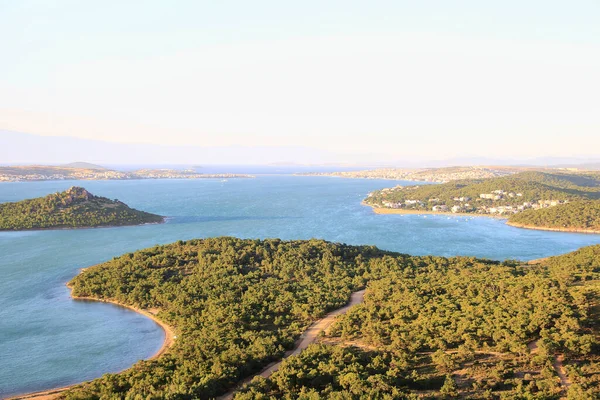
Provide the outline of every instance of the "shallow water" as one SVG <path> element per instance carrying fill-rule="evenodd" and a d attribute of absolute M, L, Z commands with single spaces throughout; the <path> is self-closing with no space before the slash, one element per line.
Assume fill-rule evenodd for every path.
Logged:
<path fill-rule="evenodd" d="M 359 203 L 369 191 L 401 183 L 381 180 L 362 180 L 319 177 L 259 176 L 255 179 L 203 180 L 79 181 L 0 183 L 0 202 L 13 201 L 40 196 L 76 185 L 83 186 L 95 194 L 118 199 L 138 209 L 169 216 L 167 224 L 132 227 L 0 233 L 0 353 L 0 397 L 75 383 L 127 368 L 137 360 L 151 356 L 161 347 L 165 333 L 151 320 L 133 312 L 110 304 L 72 301 L 65 283 L 81 269 L 129 251 L 182 239 L 223 235 L 251 238 L 279 237 L 285 239 L 320 238 L 352 244 L 372 244 L 384 249 L 419 255 L 467 255 L 497 259 L 513 258 L 527 260 L 568 252 L 587 245 L 600 243 L 600 235 L 593 235 L 525 230 L 507 226 L 500 219 L 426 215 L 378 215 Z"/>

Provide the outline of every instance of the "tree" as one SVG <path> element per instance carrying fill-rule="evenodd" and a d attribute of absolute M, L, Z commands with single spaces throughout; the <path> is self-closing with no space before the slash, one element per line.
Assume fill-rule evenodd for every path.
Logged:
<path fill-rule="evenodd" d="M 456 384 L 455 381 L 452 376 L 448 374 L 449 375 L 446 375 L 444 383 L 440 390 L 440 393 L 448 397 L 456 397 L 458 394 L 458 389 Z"/>

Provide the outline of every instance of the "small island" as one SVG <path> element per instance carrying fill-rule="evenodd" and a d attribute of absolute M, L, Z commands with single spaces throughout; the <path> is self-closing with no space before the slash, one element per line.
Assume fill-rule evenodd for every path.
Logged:
<path fill-rule="evenodd" d="M 51 194 L 43 197 L 16 202 L 0 204 L 0 231 L 36 230 L 41 229 L 65 229 L 138 225 L 150 223 L 163 223 L 165 217 L 133 209 L 122 202 L 94 195 L 81 187 L 72 187 L 64 192 Z"/>
<path fill-rule="evenodd" d="M 375 212 L 383 214 L 441 214 L 498 217 L 508 219 L 508 224 L 517 227 L 534 229 L 592 233 L 600 233 L 600 174 L 591 172 L 583 173 L 569 173 L 530 171 L 507 176 L 484 179 L 460 180 L 437 185 L 399 186 L 392 188 L 386 188 L 370 193 L 363 203 L 374 208 Z"/>

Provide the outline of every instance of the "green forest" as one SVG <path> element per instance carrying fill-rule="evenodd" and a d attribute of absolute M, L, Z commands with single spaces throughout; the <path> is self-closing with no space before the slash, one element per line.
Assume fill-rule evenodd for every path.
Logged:
<path fill-rule="evenodd" d="M 538 210 L 527 210 L 511 216 L 508 221 L 509 224 L 521 225 L 531 227 L 540 227 L 560 229 L 587 230 L 600 232 L 600 201 L 587 201 L 582 200 Z"/>
<path fill-rule="evenodd" d="M 163 222 L 163 217 L 158 215 L 136 210 L 119 201 L 93 195 L 83 188 L 79 187 L 73 187 L 65 191 L 38 198 L 25 200 L 17 202 L 0 204 L 0 230 L 16 230 L 90 227 L 135 225 L 147 223 L 158 223 Z"/>
<path fill-rule="evenodd" d="M 571 384 L 568 394 L 572 399 L 592 399 L 600 395 L 600 365 L 598 333 L 598 300 L 600 293 L 600 245 L 530 265 L 514 261 L 501 262 L 465 257 L 417 257 L 381 251 L 371 246 L 351 246 L 321 241 L 246 240 L 226 238 L 183 241 L 130 253 L 85 270 L 70 282 L 73 296 L 109 300 L 128 305 L 159 310 L 158 317 L 174 328 L 177 338 L 173 347 L 158 359 L 139 362 L 128 370 L 76 386 L 61 395 L 66 399 L 209 399 L 224 393 L 242 379 L 258 372 L 266 364 L 282 357 L 310 322 L 345 304 L 353 291 L 366 287 L 365 301 L 340 318 L 326 336 L 296 357 L 287 358 L 280 369 L 268 378 L 256 378 L 235 397 L 239 399 L 286 398 L 290 399 L 447 398 L 458 396 L 473 398 L 558 399 L 564 391 L 553 364 L 562 356 Z"/>

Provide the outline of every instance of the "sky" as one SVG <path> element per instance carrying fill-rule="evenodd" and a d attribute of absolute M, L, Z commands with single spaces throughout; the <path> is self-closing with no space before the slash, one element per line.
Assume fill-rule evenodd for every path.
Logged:
<path fill-rule="evenodd" d="M 324 156 L 321 161 L 421 160 L 460 157 L 600 157 L 600 3 L 596 1 L 403 1 L 229 1 L 66 1 L 0 0 L 0 130 L 124 143 L 198 147 L 257 146 L 264 148 L 302 148 L 294 162 L 302 162 L 307 147 Z M 15 147 L 15 158 L 24 149 Z"/>

